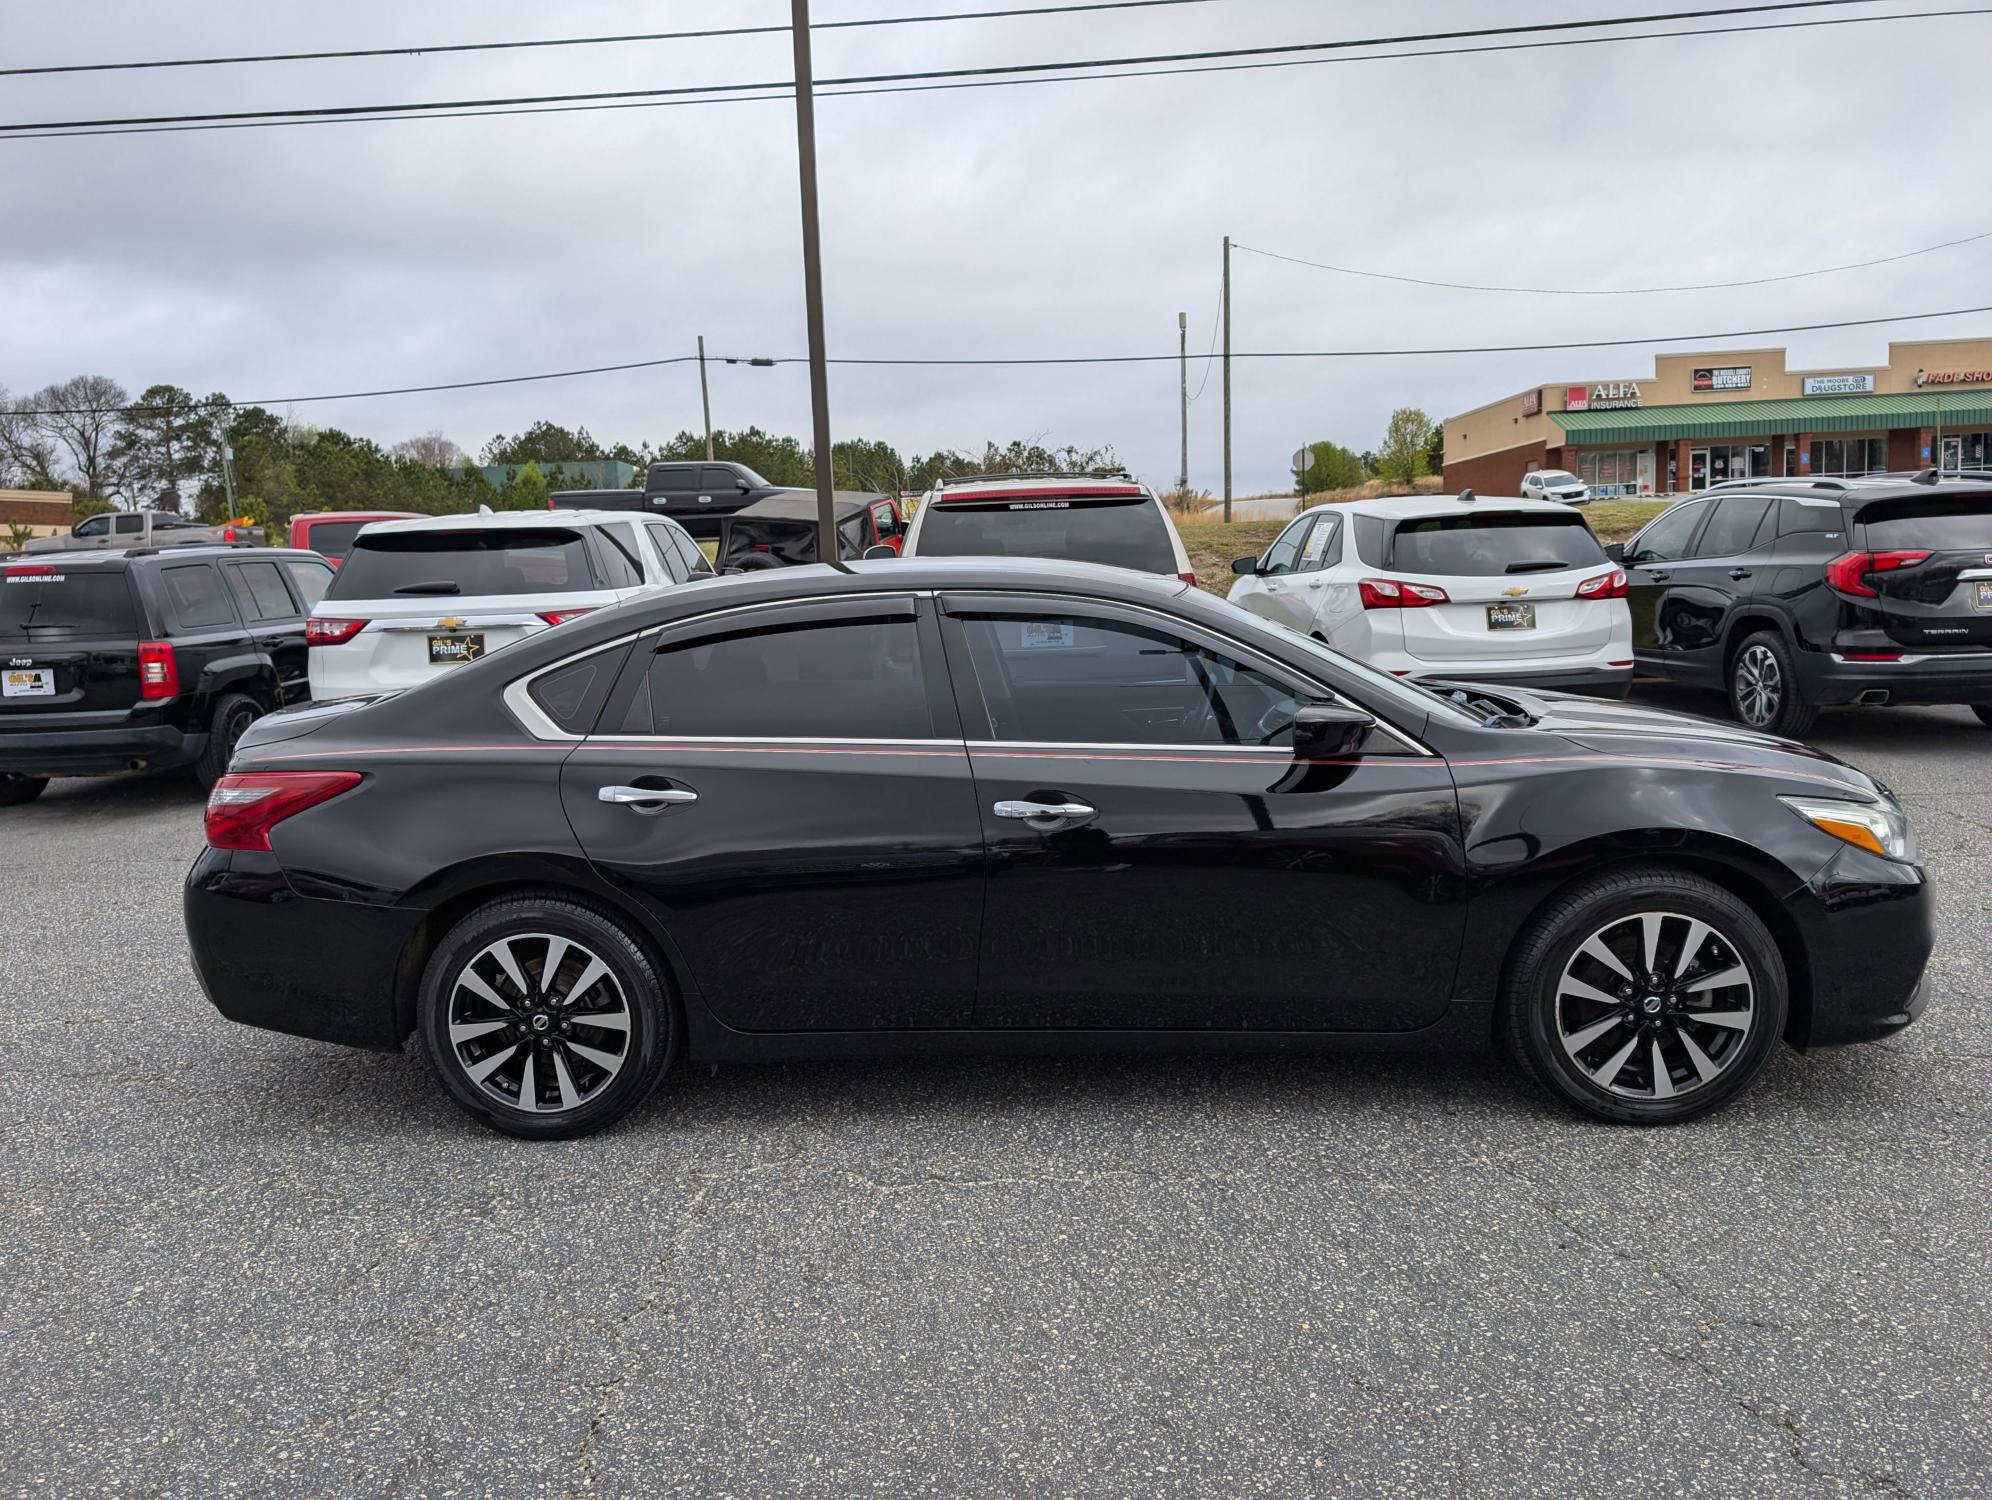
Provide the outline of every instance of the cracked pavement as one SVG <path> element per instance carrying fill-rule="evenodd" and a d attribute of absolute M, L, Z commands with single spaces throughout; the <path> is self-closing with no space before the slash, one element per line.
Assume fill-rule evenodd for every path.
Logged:
<path fill-rule="evenodd" d="M 1885 778 L 1908 803 L 1941 894 L 1937 1001 L 1922 1023 L 1883 1045 L 1777 1059 L 1757 1089 L 1719 1117 L 1657 1134 L 1588 1124 L 1549 1104 L 1498 1057 L 827 1064 L 679 1072 L 640 1115 L 595 1140 L 530 1146 L 484 1133 L 449 1106 L 419 1058 L 367 1055 L 230 1026 L 209 1009 L 186 967 L 178 884 L 199 843 L 199 794 L 185 781 L 57 783 L 37 805 L 0 814 L 7 883 L 0 1028 L 0 1495 L 1031 1493 L 1992 1495 L 1992 736 L 1961 709 L 1828 714 L 1815 741 Z"/>

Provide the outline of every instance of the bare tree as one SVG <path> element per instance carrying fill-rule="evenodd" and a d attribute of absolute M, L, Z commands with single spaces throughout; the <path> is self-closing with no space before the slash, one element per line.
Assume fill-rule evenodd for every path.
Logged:
<path fill-rule="evenodd" d="M 23 414 L 35 407 L 34 397 L 9 399 L 0 388 L 0 484 L 10 487 L 25 485 L 48 487 L 57 485 L 58 447 L 54 438 L 40 425 L 39 420 Z"/>
<path fill-rule="evenodd" d="M 42 389 L 30 398 L 31 409 L 46 413 L 32 420 L 56 440 L 66 456 L 79 489 L 88 496 L 109 499 L 122 488 L 112 442 L 130 398 L 122 387 L 108 377 L 84 375 Z"/>
<path fill-rule="evenodd" d="M 464 460 L 464 454 L 460 447 L 437 429 L 396 443 L 391 451 L 395 457 L 412 460 L 432 469 L 444 469 L 456 467 Z"/>

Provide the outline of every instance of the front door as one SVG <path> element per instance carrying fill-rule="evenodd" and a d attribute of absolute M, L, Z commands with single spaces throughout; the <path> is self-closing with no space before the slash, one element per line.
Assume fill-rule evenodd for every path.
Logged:
<path fill-rule="evenodd" d="M 1304 630 L 1302 597 L 1296 591 L 1295 574 L 1299 565 L 1301 546 L 1315 525 L 1316 516 L 1303 515 L 1291 523 L 1258 560 L 1257 571 L 1242 578 L 1230 595 L 1232 602 L 1247 610 L 1290 627 Z"/>
<path fill-rule="evenodd" d="M 758 1032 L 960 1027 L 970 1021 L 982 917 L 984 857 L 976 800 L 929 601 L 897 595 L 715 613 L 638 642 L 596 728 L 562 767 L 562 801 L 579 840 L 598 870 L 653 911 L 703 1001 L 729 1027 Z"/>
<path fill-rule="evenodd" d="M 1942 439 L 1942 468 L 1947 471 L 1958 471 L 1962 465 L 1962 446 L 1960 438 L 1953 436 Z"/>
<path fill-rule="evenodd" d="M 1673 665 L 1673 643 L 1667 629 L 1668 610 L 1664 607 L 1673 589 L 1675 568 L 1689 553 L 1691 544 L 1708 512 L 1709 501 L 1695 500 L 1676 503 L 1624 546 L 1623 563 L 1628 577 L 1630 610 L 1635 657 L 1641 670 L 1671 676 Z"/>
<path fill-rule="evenodd" d="M 1653 642 L 1669 658 L 1669 675 L 1676 679 L 1710 685 L 1722 684 L 1729 621 L 1736 617 L 1736 610 L 1770 580 L 1758 576 L 1770 568 L 1770 547 L 1777 535 L 1775 498 L 1760 491 L 1729 491 L 1709 503 L 1714 510 L 1686 557 L 1672 565 L 1670 584 L 1655 608 Z"/>
<path fill-rule="evenodd" d="M 1250 652 L 1134 608 L 968 592 L 943 598 L 949 653 L 969 745 L 990 866 L 975 1024 L 988 1028 L 1060 1029 L 1397 1031 L 1428 1025 L 1446 1009 L 1457 963 L 1465 903 L 1457 801 L 1446 763 L 1379 729 L 1366 754 L 1348 763 L 1296 765 L 1290 746 L 1294 710 L 1329 694 Z"/>
<path fill-rule="evenodd" d="M 1710 449 L 1705 448 L 1691 449 L 1690 460 L 1689 489 L 1693 492 L 1698 492 L 1708 487 L 1709 477 Z"/>

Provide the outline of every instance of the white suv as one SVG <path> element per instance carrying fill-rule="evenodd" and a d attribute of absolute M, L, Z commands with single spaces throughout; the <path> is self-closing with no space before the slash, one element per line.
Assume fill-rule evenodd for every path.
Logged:
<path fill-rule="evenodd" d="M 418 686 L 435 675 L 577 616 L 661 588 L 715 574 L 684 528 L 665 518 L 623 512 L 485 513 L 372 523 L 361 529 L 325 597 L 307 623 L 311 696 L 322 700 Z"/>
<path fill-rule="evenodd" d="M 1469 489 L 1456 497 L 1402 497 L 1314 507 L 1297 518 L 1261 557 L 1236 560 L 1231 602 L 1399 676 L 1445 678 L 1624 697 L 1634 672 L 1627 576 L 1606 554 L 1580 514 L 1553 500 L 1478 499 Z"/>
<path fill-rule="evenodd" d="M 1124 475 L 1098 476 L 1016 473 L 947 481 L 921 498 L 903 549 L 903 556 L 1023 556 L 1090 562 L 1176 577 L 1193 586 L 1197 582 L 1185 549 L 1167 511 L 1152 490 Z"/>
<path fill-rule="evenodd" d="M 1586 504 L 1592 498 L 1588 487 L 1576 475 L 1561 470 L 1545 470 L 1526 474 L 1521 485 L 1522 498 L 1553 500 L 1574 505 Z"/>

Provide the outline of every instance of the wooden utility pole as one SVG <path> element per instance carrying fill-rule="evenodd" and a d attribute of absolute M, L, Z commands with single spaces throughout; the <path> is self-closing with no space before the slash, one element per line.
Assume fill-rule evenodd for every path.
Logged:
<path fill-rule="evenodd" d="M 1187 494 L 1189 486 L 1188 473 L 1188 410 L 1189 400 L 1187 390 L 1187 314 L 1179 311 L 1179 361 L 1181 404 L 1181 457 L 1178 488 L 1179 494 Z"/>
<path fill-rule="evenodd" d="M 698 335 L 698 356 L 705 438 L 705 457 L 708 462 L 714 459 L 714 452 L 704 343 L 703 336 Z"/>
<path fill-rule="evenodd" d="M 1223 350 L 1223 519 L 1228 524 L 1232 519 L 1233 481 L 1232 446 L 1232 313 L 1231 290 L 1231 239 L 1226 235 L 1223 247 L 1222 300 Z"/>
<path fill-rule="evenodd" d="M 839 558 L 833 500 L 833 468 L 827 387 L 827 361 L 822 283 L 813 99 L 813 71 L 808 0 L 792 0 L 792 18 L 800 190 L 807 327 L 810 365 L 815 478 L 818 505 L 819 561 L 848 572 Z"/>

